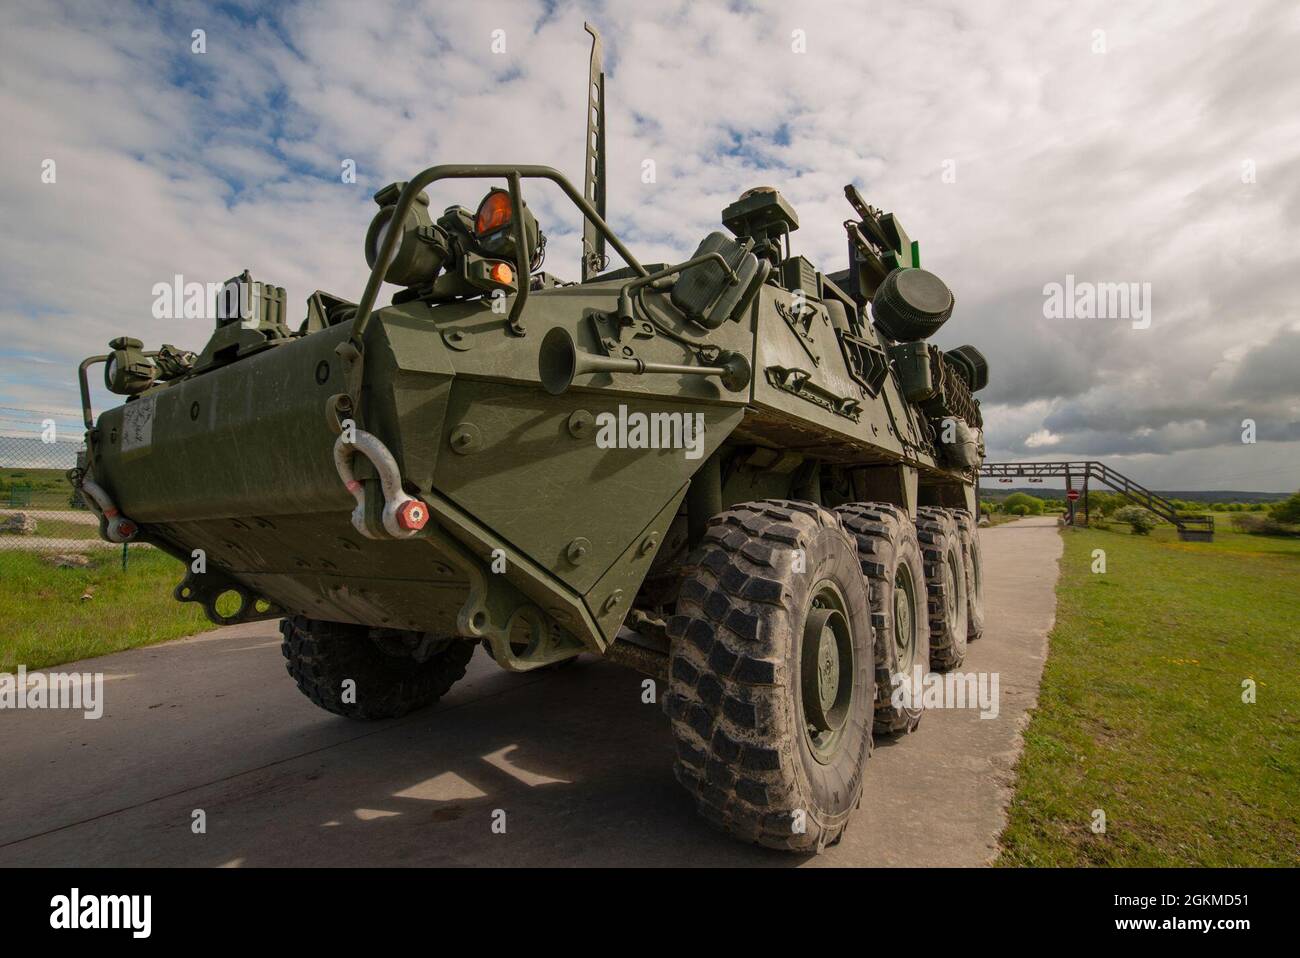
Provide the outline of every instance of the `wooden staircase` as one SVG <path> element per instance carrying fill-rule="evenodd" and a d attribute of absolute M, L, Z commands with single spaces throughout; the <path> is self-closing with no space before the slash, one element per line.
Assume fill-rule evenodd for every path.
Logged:
<path fill-rule="evenodd" d="M 1047 462 L 997 463 L 983 463 L 980 472 L 981 476 L 1003 479 L 1025 478 L 1031 480 L 1047 478 L 1064 478 L 1069 489 L 1076 479 L 1082 480 L 1086 491 L 1088 481 L 1094 479 L 1171 523 L 1177 528 L 1180 539 L 1187 541 L 1213 541 L 1214 516 L 1187 516 L 1181 514 L 1170 500 L 1149 490 L 1100 461 L 1051 461 Z"/>

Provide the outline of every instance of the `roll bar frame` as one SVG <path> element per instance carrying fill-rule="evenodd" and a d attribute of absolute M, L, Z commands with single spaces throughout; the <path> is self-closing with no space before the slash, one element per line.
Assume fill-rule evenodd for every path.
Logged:
<path fill-rule="evenodd" d="M 517 335 L 525 335 L 519 318 L 525 305 L 529 291 L 530 266 L 522 210 L 521 179 L 547 179 L 559 186 L 584 216 L 614 248 L 628 265 L 643 278 L 648 272 L 619 239 L 591 203 L 558 171 L 550 167 L 537 165 L 479 164 L 445 164 L 426 168 L 403 186 L 390 219 L 400 223 L 423 190 L 437 180 L 452 179 L 505 178 L 509 189 L 516 243 L 516 271 L 518 290 L 508 318 L 509 328 Z M 402 231 L 389 229 L 378 251 L 354 318 L 348 341 L 359 353 L 363 349 L 363 339 L 385 274 L 397 252 Z"/>

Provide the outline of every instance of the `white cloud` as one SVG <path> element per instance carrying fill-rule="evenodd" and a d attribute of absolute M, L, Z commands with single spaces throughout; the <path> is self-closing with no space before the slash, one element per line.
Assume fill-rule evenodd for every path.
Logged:
<path fill-rule="evenodd" d="M 1237 461 L 1231 425 L 1252 414 L 1269 458 L 1256 481 L 1259 488 L 1288 488 L 1300 474 L 1300 376 L 1300 341 L 1282 334 L 1299 321 L 1293 263 L 1300 208 L 1300 117 L 1294 109 L 1300 11 L 1286 2 L 1192 3 L 1142 8 L 1091 3 L 1039 6 L 1018 3 L 794 6 L 614 3 L 596 14 L 607 49 L 611 221 L 645 262 L 685 257 L 738 193 L 761 182 L 780 187 L 801 215 L 794 248 L 833 272 L 845 261 L 843 183 L 856 181 L 869 201 L 895 211 L 957 295 L 958 313 L 938 337 L 941 346 L 975 342 L 992 363 L 985 408 L 990 449 L 1010 458 L 1053 436 L 1052 455 L 1139 456 L 1152 483 Z M 9 222 L 0 240 L 1 403 L 75 406 L 74 364 L 122 332 L 197 349 L 210 332 L 202 323 L 150 319 L 151 285 L 174 275 L 218 281 L 245 269 L 287 288 L 293 317 L 316 287 L 355 299 L 366 279 L 361 247 L 375 189 L 435 161 L 538 162 L 579 176 L 587 44 L 583 10 L 570 3 L 291 4 L 279 8 L 76 6 L 26 0 L 0 10 L 1 201 Z M 1042 286 L 1070 274 L 1095 282 L 1151 282 L 1155 309 L 1150 330 L 1115 321 L 1053 321 L 1042 318 Z M 551 238 L 547 269 L 576 274 L 578 221 L 553 189 L 528 194 Z M 434 192 L 432 205 L 475 204 L 481 184 L 460 183 Z M 207 54 L 188 53 L 194 26 L 207 30 Z M 39 183 L 42 159 L 58 161 L 58 184 Z M 342 159 L 357 160 L 358 184 L 339 182 Z M 792 29 L 807 30 L 808 53 L 790 52 Z M 491 53 L 491 30 L 506 29 L 507 54 Z M 1092 53 L 1092 30 L 1104 26 L 1109 52 Z M 641 183 L 643 159 L 656 160 L 658 182 Z M 1257 183 L 1241 183 L 1243 161 L 1256 164 Z M 956 182 L 941 181 L 945 160 L 955 160 Z"/>

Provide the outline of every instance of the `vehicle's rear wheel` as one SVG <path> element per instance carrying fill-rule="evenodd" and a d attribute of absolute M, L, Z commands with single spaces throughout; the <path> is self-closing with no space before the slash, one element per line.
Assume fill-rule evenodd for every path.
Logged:
<path fill-rule="evenodd" d="M 852 540 L 833 513 L 808 502 L 769 500 L 740 504 L 711 519 L 702 543 L 683 567 L 675 614 L 667 621 L 671 644 L 669 689 L 664 701 L 677 743 L 676 777 L 696 798 L 700 814 L 736 837 L 781 850 L 812 851 L 838 840 L 860 799 L 865 762 L 870 752 L 875 673 L 872 628 L 866 587 Z"/>
<path fill-rule="evenodd" d="M 910 732 L 918 726 L 922 712 L 920 696 L 896 697 L 897 677 L 914 687 L 918 665 L 924 675 L 930 670 L 929 629 L 923 562 L 915 528 L 907 513 L 895 505 L 884 503 L 851 503 L 835 509 L 843 524 L 856 540 L 860 567 L 868 580 L 873 624 L 876 636 L 875 658 L 877 690 L 875 704 L 874 731 L 883 734 Z"/>
<path fill-rule="evenodd" d="M 951 510 L 924 506 L 918 510 L 916 526 L 923 556 L 928 600 L 928 613 L 930 629 L 930 667 L 937 671 L 949 671 L 960 667 L 965 659 L 968 637 L 968 616 L 966 592 L 966 577 L 960 534 L 956 518 Z"/>
<path fill-rule="evenodd" d="M 983 635 L 985 618 L 984 603 L 982 557 L 977 524 L 971 513 L 962 509 L 955 512 L 962 542 L 965 560 L 968 619 L 968 641 L 978 640 Z"/>
<path fill-rule="evenodd" d="M 371 638 L 371 631 L 363 626 L 314 620 L 299 616 L 281 620 L 282 648 L 287 670 L 305 696 L 323 709 L 353 719 L 392 719 L 433 704 L 463 676 L 476 645 L 471 641 L 412 635 Z"/>

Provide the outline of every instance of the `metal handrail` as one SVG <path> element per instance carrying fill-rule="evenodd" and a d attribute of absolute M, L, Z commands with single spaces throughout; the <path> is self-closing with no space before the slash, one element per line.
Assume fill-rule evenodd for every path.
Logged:
<path fill-rule="evenodd" d="M 498 164 L 444 164 L 425 169 L 408 182 L 402 190 L 390 218 L 390 222 L 401 223 L 421 191 L 438 180 L 504 177 L 508 181 L 516 233 L 517 272 L 520 287 L 508 319 L 513 331 L 523 334 L 518 319 L 528 295 L 529 275 L 526 244 L 523 240 L 522 198 L 519 187 L 521 178 L 547 179 L 557 184 L 584 215 L 611 244 L 627 264 L 643 277 L 647 275 L 647 271 L 617 237 L 597 211 L 560 172 L 550 167 L 534 165 L 521 166 Z M 363 339 L 383 278 L 395 255 L 401 238 L 399 229 L 389 229 L 378 251 L 356 313 L 348 341 L 360 353 Z"/>
<path fill-rule="evenodd" d="M 980 474 L 989 477 L 1014 477 L 1095 478 L 1126 497 L 1158 514 L 1179 528 L 1191 526 L 1214 529 L 1214 516 L 1185 516 L 1179 513 L 1172 501 L 1149 490 L 1100 461 L 1051 461 L 1016 463 L 983 463 Z"/>

